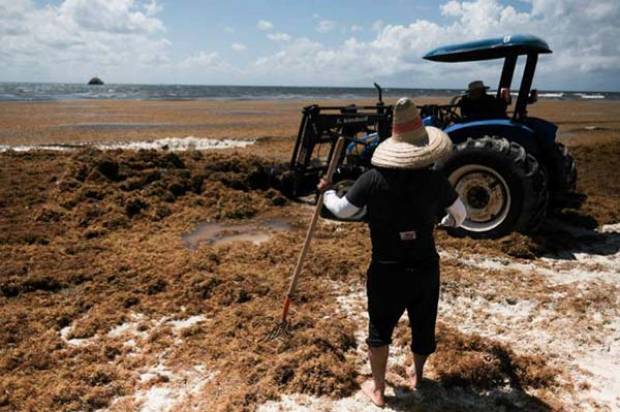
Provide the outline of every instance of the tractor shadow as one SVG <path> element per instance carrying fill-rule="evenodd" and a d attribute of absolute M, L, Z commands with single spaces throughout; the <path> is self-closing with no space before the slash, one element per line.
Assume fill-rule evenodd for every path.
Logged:
<path fill-rule="evenodd" d="M 508 388 L 498 388 L 479 392 L 467 387 L 454 386 L 449 388 L 437 381 L 425 380 L 421 388 L 414 392 L 409 387 L 400 385 L 391 385 L 394 390 L 394 396 L 386 397 L 386 403 L 388 408 L 395 411 L 410 412 L 423 412 L 469 411 L 482 412 L 498 410 L 505 411 L 519 411 L 523 410 L 541 412 L 546 412 L 554 410 L 549 404 L 539 398 L 529 394 L 519 386 L 512 386 Z"/>
<path fill-rule="evenodd" d="M 590 216 L 567 210 L 550 216 L 544 223 L 540 230 L 532 239 L 540 249 L 541 255 L 548 258 L 563 260 L 577 260 L 577 254 L 584 254 L 608 257 L 616 255 L 620 250 L 620 228 L 613 230 L 600 228 L 597 220 Z"/>

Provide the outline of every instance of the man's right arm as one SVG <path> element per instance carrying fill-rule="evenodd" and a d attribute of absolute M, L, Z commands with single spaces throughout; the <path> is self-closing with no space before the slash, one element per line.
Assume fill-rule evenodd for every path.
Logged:
<path fill-rule="evenodd" d="M 370 170 L 361 175 L 356 181 L 348 192 L 343 197 L 339 198 L 334 190 L 327 190 L 324 195 L 323 202 L 327 209 L 331 211 L 335 216 L 342 218 L 347 218 L 351 217 L 360 211 L 367 203 L 371 185 L 372 185 L 372 170 Z"/>
<path fill-rule="evenodd" d="M 327 209 L 331 212 L 336 216 L 340 218 L 349 218 L 353 216 L 359 212 L 360 208 L 350 203 L 346 197 L 347 196 L 339 197 L 337 196 L 336 191 L 332 189 L 333 190 L 327 190 L 324 194 L 323 203 Z"/>

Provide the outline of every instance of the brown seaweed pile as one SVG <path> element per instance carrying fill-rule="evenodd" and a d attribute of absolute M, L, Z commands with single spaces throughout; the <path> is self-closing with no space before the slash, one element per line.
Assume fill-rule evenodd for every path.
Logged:
<path fill-rule="evenodd" d="M 271 188 L 267 166 L 260 158 L 243 154 L 136 152 L 87 150 L 76 153 L 1 153 L 0 158 L 0 411 L 39 410 L 94 410 L 107 407 L 145 387 L 139 372 L 161 363 L 180 369 L 198 363 L 214 373 L 199 395 L 211 410 L 234 411 L 255 409 L 261 403 L 290 392 L 343 397 L 357 390 L 356 373 L 351 357 L 355 354 L 354 322 L 339 311 L 334 284 L 362 282 L 368 259 L 368 233 L 363 224 L 322 225 L 315 239 L 292 310 L 292 338 L 269 343 L 264 339 L 278 318 L 284 291 L 303 238 L 303 228 L 311 209 L 292 204 Z M 556 372 L 540 358 L 517 355 L 508 346 L 475 336 L 463 335 L 446 325 L 439 327 L 440 349 L 430 364 L 441 386 L 496 390 L 509 386 L 530 389 L 556 387 Z M 619 203 L 617 182 L 601 171 L 618 153 L 618 145 L 601 148 L 600 158 L 592 151 L 573 150 L 581 164 L 581 187 L 591 198 L 582 213 L 564 210 L 561 219 L 584 226 L 615 221 Z M 195 251 L 186 249 L 181 237 L 199 222 L 258 219 L 264 217 L 285 217 L 293 223 L 292 230 L 278 232 L 261 244 L 200 245 Z M 498 241 L 476 241 L 439 235 L 439 246 L 477 253 L 532 258 L 574 246 L 558 227 L 531 238 L 515 234 Z M 447 275 L 447 288 L 477 285 L 476 275 L 463 271 Z M 109 332 L 132 321 L 136 313 L 143 316 L 133 340 Z M 178 333 L 170 325 L 171 321 L 201 315 L 205 320 Z"/>
<path fill-rule="evenodd" d="M 156 221 L 167 217 L 171 212 L 171 204 L 189 195 L 206 195 L 197 199 L 211 214 L 204 217 L 217 219 L 232 218 L 238 219 L 252 217 L 267 199 L 276 204 L 283 204 L 283 198 L 270 189 L 268 171 L 258 158 L 247 156 L 223 156 L 216 154 L 205 155 L 200 152 L 193 152 L 183 158 L 172 152 L 141 151 L 125 153 L 106 153 L 92 149 L 73 155 L 65 172 L 57 182 L 59 206 L 70 213 L 74 221 L 82 227 L 99 225 L 106 229 L 112 229 L 117 226 L 127 227 L 131 219 L 141 216 Z M 58 219 L 61 210 L 42 210 L 42 218 Z"/>
<path fill-rule="evenodd" d="M 506 385 L 522 388 L 541 388 L 552 387 L 558 384 L 557 378 L 561 374 L 557 369 L 550 367 L 542 356 L 534 356 L 518 355 L 506 345 L 492 340 L 475 335 L 465 335 L 444 324 L 440 323 L 438 327 L 438 352 L 430 361 L 440 382 L 446 386 L 462 386 L 489 389 Z"/>
<path fill-rule="evenodd" d="M 548 412 L 552 410 L 561 410 L 561 403 L 557 399 L 557 393 L 572 393 L 573 385 L 565 380 L 563 372 L 559 369 L 549 365 L 549 360 L 542 355 L 534 354 L 516 354 L 509 345 L 479 335 L 460 332 L 455 328 L 440 321 L 437 326 L 438 351 L 430 357 L 425 370 L 428 379 L 422 381 L 420 390 L 421 396 L 412 397 L 402 396 L 393 400 L 388 399 L 388 403 L 395 410 L 459 411 L 464 410 L 478 411 L 487 410 L 522 410 Z M 398 388 L 408 389 L 408 380 L 406 368 L 412 368 L 412 359 L 409 355 L 405 364 L 390 366 L 394 373 L 388 376 L 388 382 Z M 405 322 L 401 322 L 395 332 L 394 346 L 408 353 L 409 329 Z"/>
<path fill-rule="evenodd" d="M 310 280 L 298 294 L 291 318 L 295 337 L 284 342 L 265 342 L 265 338 L 275 323 L 285 284 L 297 254 L 298 235 L 285 232 L 261 246 L 231 245 L 219 249 L 205 246 L 192 253 L 179 240 L 188 220 L 250 217 L 274 207 L 275 196 L 265 184 L 263 167 L 253 158 L 219 156 L 146 152 L 109 154 L 90 150 L 73 156 L 40 154 L 6 155 L 3 164 L 1 224 L 5 235 L 0 242 L 3 264 L 0 270 L 0 377 L 0 410 L 93 410 L 108 406 L 112 400 L 132 393 L 138 382 L 136 370 L 156 362 L 158 356 L 172 343 L 170 329 L 163 326 L 149 330 L 139 353 L 108 333 L 115 327 L 130 321 L 132 313 L 144 314 L 153 319 L 183 317 L 200 314 L 210 320 L 184 333 L 182 346 L 168 355 L 171 364 L 186 356 L 217 371 L 226 371 L 217 388 L 218 410 L 253 410 L 258 402 L 295 392 L 335 396 L 346 396 L 355 388 L 354 371 L 344 356 L 355 346 L 351 321 L 335 315 L 335 302 L 324 298 L 333 294 L 329 284 L 315 279 L 343 275 L 339 268 L 356 257 L 329 259 L 330 252 L 310 263 L 305 274 Z M 171 210 L 164 217 L 156 212 L 165 206 Z M 81 339 L 86 342 L 83 346 L 69 343 Z"/>

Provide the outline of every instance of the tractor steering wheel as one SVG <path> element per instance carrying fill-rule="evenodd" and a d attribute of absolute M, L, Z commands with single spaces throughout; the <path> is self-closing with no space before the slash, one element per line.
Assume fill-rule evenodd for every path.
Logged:
<path fill-rule="evenodd" d="M 447 125 L 453 123 L 457 123 L 462 121 L 463 119 L 460 113 L 460 102 L 464 95 L 458 95 L 451 98 L 448 105 L 441 107 L 442 111 L 441 116 L 443 122 Z"/>
<path fill-rule="evenodd" d="M 449 103 L 449 105 L 460 105 L 460 103 L 461 99 L 466 95 L 460 94 L 462 95 L 457 95 L 452 97 Z"/>

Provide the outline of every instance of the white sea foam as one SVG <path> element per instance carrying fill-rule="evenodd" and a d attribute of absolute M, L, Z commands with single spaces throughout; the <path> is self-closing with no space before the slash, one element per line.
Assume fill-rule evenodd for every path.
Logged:
<path fill-rule="evenodd" d="M 179 320 L 172 320 L 168 322 L 175 332 L 185 329 L 208 319 L 203 315 L 195 315 L 188 318 Z"/>
<path fill-rule="evenodd" d="M 620 363 L 620 324 L 616 315 L 618 309 L 610 308 L 604 312 L 590 314 L 596 332 L 589 332 L 590 339 L 583 335 L 581 341 L 574 337 L 573 325 L 575 318 L 565 314 L 559 316 L 558 305 L 571 293 L 577 293 L 584 288 L 609 288 L 611 292 L 620 279 L 619 273 L 620 255 L 618 251 L 620 224 L 602 226 L 597 232 L 606 235 L 595 241 L 590 240 L 591 231 L 574 230 L 573 236 L 584 239 L 568 260 L 559 256 L 552 256 L 528 262 L 514 258 L 455 253 L 451 251 L 441 251 L 442 258 L 457 260 L 464 266 L 461 270 L 467 271 L 474 267 L 484 277 L 492 276 L 494 271 L 516 270 L 533 277 L 540 277 L 545 285 L 541 290 L 526 297 L 501 298 L 502 279 L 498 277 L 499 286 L 492 281 L 483 289 L 489 296 L 481 292 L 465 293 L 459 289 L 458 293 L 445 291 L 440 303 L 440 318 L 464 333 L 474 333 L 513 345 L 517 353 L 555 353 L 555 357 L 548 358 L 551 365 L 568 368 L 570 377 L 577 382 L 587 381 L 592 383 L 592 389 L 562 396 L 562 400 L 580 410 L 596 410 L 600 407 L 620 408 L 618 389 L 620 382 L 615 371 Z M 266 402 L 258 407 L 259 412 L 308 411 L 379 411 L 359 392 L 351 396 L 336 400 L 303 395 L 286 395 L 275 401 Z M 366 331 L 365 293 L 362 285 L 353 285 L 334 282 L 333 288 L 340 312 L 358 325 L 355 336 L 359 347 L 353 357 L 357 371 L 362 375 L 369 373 L 363 341 Z M 383 411 L 407 410 L 418 401 L 416 395 L 387 387 L 393 400 Z M 468 398 L 466 393 L 452 391 L 448 393 L 453 402 L 460 405 L 472 402 L 493 402 L 493 394 L 487 399 Z M 402 364 L 408 355 L 408 349 L 393 347 L 390 356 L 390 365 Z M 568 286 L 554 287 L 554 285 L 572 283 L 576 287 Z"/>
<path fill-rule="evenodd" d="M 554 284 L 564 284 L 578 282 L 590 282 L 594 280 L 598 280 L 612 284 L 616 284 L 620 278 L 620 224 L 602 225 L 596 232 L 608 235 L 605 239 L 598 241 L 586 241 L 576 250 L 555 256 L 551 255 L 532 261 L 524 262 L 505 257 L 495 257 L 472 254 L 463 254 L 446 251 L 441 251 L 440 255 L 448 259 L 456 259 L 462 264 L 478 269 L 503 271 L 512 270 L 530 274 L 535 274 L 545 277 Z M 573 228 L 572 233 L 576 238 L 591 235 L 591 232 Z"/>
<path fill-rule="evenodd" d="M 132 150 L 148 149 L 177 151 L 198 150 L 212 150 L 236 148 L 243 148 L 256 143 L 252 140 L 218 139 L 204 138 L 200 138 L 192 136 L 187 137 L 173 137 L 154 140 L 100 143 L 53 144 L 45 145 L 0 145 L 0 153 L 11 150 L 17 152 L 26 152 L 39 150 L 44 151 L 70 151 L 90 147 L 94 147 L 101 150 L 113 150 L 117 149 Z"/>
<path fill-rule="evenodd" d="M 206 410 L 203 406 L 204 401 L 197 396 L 204 387 L 217 373 L 208 370 L 204 364 L 196 364 L 190 367 L 180 368 L 169 367 L 168 359 L 173 347 L 178 347 L 184 344 L 179 332 L 187 328 L 209 319 L 202 315 L 196 315 L 174 321 L 168 316 L 156 318 L 150 318 L 142 313 L 130 312 L 127 317 L 127 321 L 110 329 L 106 337 L 126 339 L 124 345 L 132 348 L 133 354 L 145 354 L 149 351 L 142 343 L 152 332 L 162 327 L 170 327 L 177 337 L 173 346 L 167 348 L 157 354 L 156 362 L 136 371 L 138 386 L 136 392 L 114 399 L 106 411 L 129 410 L 136 410 L 142 412 L 164 412 L 180 410 L 187 410 L 186 406 L 191 404 L 193 410 Z M 70 330 L 63 333 L 67 336 Z"/>
<path fill-rule="evenodd" d="M 132 150 L 147 149 L 167 149 L 173 151 L 200 150 L 225 149 L 232 148 L 242 148 L 254 144 L 254 141 L 250 140 L 216 139 L 200 138 L 189 136 L 184 138 L 166 138 L 150 141 L 137 141 L 127 142 L 109 143 L 94 145 L 99 149 L 103 150 L 124 149 Z"/>
<path fill-rule="evenodd" d="M 116 326 L 107 333 L 108 337 L 114 338 L 119 337 L 125 335 L 139 338 L 143 339 L 147 337 L 147 333 L 139 330 L 139 323 L 147 318 L 144 315 L 139 313 L 135 313 L 131 312 L 129 316 L 130 320 L 126 322 Z"/>
<path fill-rule="evenodd" d="M 605 99 L 605 96 L 601 94 L 593 94 L 579 93 L 575 93 L 576 96 L 580 96 L 583 99 Z"/>
<path fill-rule="evenodd" d="M 542 98 L 560 98 L 564 97 L 564 93 L 562 92 L 556 93 L 548 92 L 546 93 L 539 93 L 538 96 Z"/>
<path fill-rule="evenodd" d="M 84 346 L 93 342 L 93 338 L 69 338 L 74 326 L 70 325 L 65 327 L 60 330 L 60 336 L 62 340 L 71 346 Z"/>
<path fill-rule="evenodd" d="M 134 395 L 134 399 L 140 404 L 140 412 L 160 412 L 184 409 L 181 405 L 190 398 L 197 395 L 201 390 L 215 375 L 215 374 L 206 370 L 205 366 L 199 364 L 192 367 L 176 373 L 171 370 L 161 363 L 159 363 L 141 374 L 140 373 L 139 380 L 141 384 L 146 384 L 154 378 L 158 376 L 164 376 L 167 378 L 165 382 L 159 385 L 154 385 L 147 389 L 138 390 Z"/>
<path fill-rule="evenodd" d="M 27 152 L 36 150 L 49 151 L 68 151 L 73 150 L 81 146 L 78 145 L 74 146 L 52 145 L 0 145 L 0 153 L 9 151 L 22 152 Z"/>

